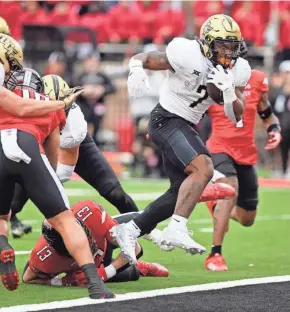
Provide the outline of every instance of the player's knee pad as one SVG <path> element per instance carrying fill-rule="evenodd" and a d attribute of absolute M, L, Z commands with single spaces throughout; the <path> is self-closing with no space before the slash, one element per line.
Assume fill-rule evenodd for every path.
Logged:
<path fill-rule="evenodd" d="M 58 177 L 62 183 L 64 183 L 70 180 L 75 168 L 75 166 L 72 166 L 59 163 L 57 167 L 57 171 L 56 172 Z"/>
<path fill-rule="evenodd" d="M 257 209 L 258 203 L 258 199 L 243 199 L 238 196 L 237 202 L 237 206 L 238 206 L 243 209 L 247 211 L 256 211 Z"/>
<path fill-rule="evenodd" d="M 246 211 L 247 212 L 255 212 L 257 209 L 258 203 L 258 199 L 244 199 L 238 198 L 237 202 L 237 206 Z M 239 218 L 240 224 L 246 227 L 252 226 L 254 223 L 255 219 L 255 215 L 251 213 L 251 217 Z"/>
<path fill-rule="evenodd" d="M 116 207 L 120 212 L 121 213 L 136 212 L 139 210 L 138 209 L 132 198 L 124 191 L 121 185 L 118 185 L 110 192 L 106 195 L 102 196 L 106 199 Z"/>

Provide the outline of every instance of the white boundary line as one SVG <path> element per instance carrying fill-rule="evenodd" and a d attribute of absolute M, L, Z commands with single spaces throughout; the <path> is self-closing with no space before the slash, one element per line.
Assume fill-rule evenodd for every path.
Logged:
<path fill-rule="evenodd" d="M 39 304 L 25 305 L 15 306 L 4 308 L 0 308 L 0 312 L 18 312 L 39 311 L 49 309 L 51 310 L 56 309 L 90 305 L 92 304 L 96 305 L 105 303 L 106 302 L 113 302 L 126 301 L 130 300 L 148 298 L 152 297 L 179 294 L 183 293 L 204 291 L 211 290 L 215 290 L 242 286 L 264 284 L 274 283 L 281 282 L 286 282 L 290 281 L 290 274 L 285 276 L 279 276 L 247 279 L 223 282 L 213 283 L 198 285 L 171 288 L 129 293 L 121 295 L 117 295 L 117 297 L 113 299 L 108 299 L 94 300 L 87 298 L 83 298 L 70 300 L 51 302 Z"/>

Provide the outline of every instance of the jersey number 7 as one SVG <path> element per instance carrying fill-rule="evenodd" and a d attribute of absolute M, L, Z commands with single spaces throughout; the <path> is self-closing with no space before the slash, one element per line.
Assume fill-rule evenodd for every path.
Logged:
<path fill-rule="evenodd" d="M 207 99 L 209 95 L 207 91 L 207 87 L 203 85 L 199 85 L 196 91 L 196 93 L 198 93 L 201 97 L 197 100 L 191 103 L 190 106 L 192 108 L 199 104 L 203 101 Z"/>

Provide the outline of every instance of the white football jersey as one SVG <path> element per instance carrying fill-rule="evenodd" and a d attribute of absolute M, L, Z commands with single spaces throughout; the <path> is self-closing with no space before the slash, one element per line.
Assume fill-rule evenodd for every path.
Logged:
<path fill-rule="evenodd" d="M 170 42 L 166 49 L 166 54 L 169 62 L 174 70 L 168 70 L 167 77 L 162 85 L 160 92 L 160 103 L 163 108 L 197 125 L 203 115 L 214 101 L 209 96 L 207 92 L 206 85 L 207 77 L 213 67 L 211 61 L 204 56 L 201 50 L 200 44 L 195 40 L 189 40 L 181 37 L 177 37 Z M 232 70 L 236 87 L 244 87 L 249 79 L 251 74 L 251 68 L 246 60 L 239 58 L 234 66 Z"/>
<path fill-rule="evenodd" d="M 5 71 L 3 66 L 0 62 L 0 86 L 3 86 L 5 77 Z"/>
<path fill-rule="evenodd" d="M 85 139 L 87 132 L 87 122 L 86 122 L 83 114 L 79 106 L 75 103 L 74 103 L 71 108 L 69 112 L 66 120 L 66 124 L 64 128 L 61 132 L 60 141 L 60 147 L 63 148 L 71 148 L 80 145 L 83 140 Z"/>

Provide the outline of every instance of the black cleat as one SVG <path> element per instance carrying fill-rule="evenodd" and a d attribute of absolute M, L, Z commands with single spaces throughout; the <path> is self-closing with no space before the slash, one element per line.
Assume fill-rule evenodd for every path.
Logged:
<path fill-rule="evenodd" d="M 14 217 L 12 217 L 10 221 L 11 223 L 11 229 L 13 237 L 14 238 L 21 238 L 24 234 L 28 234 L 28 233 L 32 232 L 32 228 L 30 225 L 26 225 L 21 222 L 15 215 Z"/>

